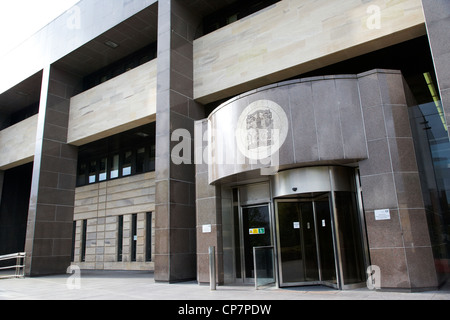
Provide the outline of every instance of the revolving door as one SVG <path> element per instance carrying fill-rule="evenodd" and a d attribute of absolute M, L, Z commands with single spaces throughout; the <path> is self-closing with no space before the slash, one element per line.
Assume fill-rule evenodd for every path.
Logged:
<path fill-rule="evenodd" d="M 352 169 L 336 167 L 319 167 L 315 168 L 296 169 L 280 173 L 274 178 L 273 185 L 279 281 L 280 287 L 312 285 L 325 285 L 338 289 L 351 288 L 365 283 L 365 272 L 368 261 L 367 247 L 365 239 L 365 229 L 354 175 Z"/>

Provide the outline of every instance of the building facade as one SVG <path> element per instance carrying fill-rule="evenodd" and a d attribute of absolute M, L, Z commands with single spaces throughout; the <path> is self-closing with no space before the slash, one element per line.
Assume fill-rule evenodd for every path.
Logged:
<path fill-rule="evenodd" d="M 446 282 L 450 271 L 450 214 L 447 195 L 450 191 L 450 149 L 448 125 L 450 118 L 450 50 L 446 44 L 450 27 L 450 5 L 444 0 L 357 0 L 333 1 L 291 0 L 212 1 L 148 0 L 83 0 L 3 57 L 0 87 L 0 255 L 26 251 L 26 274 L 30 276 L 64 273 L 71 264 L 93 270 L 147 270 L 155 273 L 155 280 L 169 283 L 195 279 L 200 283 L 209 283 L 209 248 L 215 246 L 218 284 L 248 283 L 269 278 L 280 286 L 324 285 L 342 290 L 372 283 L 376 288 L 412 291 L 434 289 Z"/>

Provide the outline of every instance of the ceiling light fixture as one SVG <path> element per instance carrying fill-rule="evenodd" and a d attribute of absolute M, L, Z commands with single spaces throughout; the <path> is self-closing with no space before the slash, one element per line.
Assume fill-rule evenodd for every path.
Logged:
<path fill-rule="evenodd" d="M 149 134 L 143 132 L 139 132 L 135 134 L 137 135 L 137 136 L 145 138 L 149 136 Z"/>
<path fill-rule="evenodd" d="M 30 94 L 26 92 L 20 91 L 16 91 L 16 94 L 22 96 L 29 96 Z"/>
<path fill-rule="evenodd" d="M 120 46 L 119 45 L 119 44 L 116 43 L 112 41 L 109 40 L 104 43 L 104 44 L 111 48 L 115 49 Z"/>

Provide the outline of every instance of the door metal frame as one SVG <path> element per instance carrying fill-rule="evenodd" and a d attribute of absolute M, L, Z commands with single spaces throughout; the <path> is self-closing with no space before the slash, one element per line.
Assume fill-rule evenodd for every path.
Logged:
<path fill-rule="evenodd" d="M 289 287 L 315 285 L 322 285 L 334 288 L 339 290 L 339 283 L 338 262 L 336 249 L 335 225 L 333 222 L 334 216 L 331 199 L 331 192 L 326 192 L 307 198 L 294 198 L 274 199 L 274 203 L 276 216 L 276 233 L 277 243 L 276 247 L 277 251 L 277 262 L 279 273 L 278 278 L 280 287 Z M 281 202 L 288 203 L 312 202 L 314 224 L 314 228 L 316 243 L 317 260 L 319 279 L 318 281 L 312 281 L 298 282 L 284 283 L 283 280 L 281 260 L 279 253 L 281 252 L 280 241 L 279 218 L 278 203 L 283 203 Z M 331 229 L 333 244 L 332 243 L 335 263 L 336 284 L 322 279 L 322 269 L 320 259 L 320 251 L 318 233 L 319 224 L 317 219 L 316 206 L 316 202 L 322 199 L 328 199 L 330 212 Z M 302 246 L 304 245 L 302 240 Z"/>
<path fill-rule="evenodd" d="M 363 257 L 366 268 L 370 265 L 370 259 L 361 190 L 359 179 L 358 168 L 325 166 L 288 170 L 271 177 L 269 182 L 270 198 L 265 197 L 248 203 L 242 203 L 240 188 L 248 186 L 267 182 L 250 182 L 246 184 L 234 185 L 229 185 L 230 190 L 237 189 L 238 216 L 239 236 L 240 245 L 238 249 L 233 239 L 233 251 L 239 249 L 240 261 L 240 266 L 236 265 L 236 261 L 233 257 L 233 275 L 235 283 L 254 284 L 254 279 L 246 278 L 245 261 L 243 219 L 243 208 L 267 206 L 269 211 L 270 233 L 271 244 L 274 248 L 275 266 L 275 273 L 277 286 L 296 286 L 323 285 L 338 289 L 351 289 L 364 286 L 366 283 L 344 284 L 342 257 L 339 242 L 337 213 L 335 195 L 335 191 L 348 191 L 356 193 L 356 202 L 363 253 Z M 336 272 L 336 284 L 324 281 L 313 281 L 287 284 L 282 282 L 278 214 L 278 202 L 298 202 L 319 200 L 321 196 L 328 197 L 330 212 L 330 216 Z M 315 227 L 318 226 L 315 204 L 313 206 Z M 315 181 L 313 185 L 314 191 L 309 189 L 307 185 L 310 180 Z M 237 268 L 241 269 L 241 278 L 236 277 Z M 318 260 L 320 276 L 322 280 L 320 261 Z M 345 171 L 352 174 L 352 180 Z M 233 234 L 236 226 L 233 221 Z M 310 197 L 300 198 L 306 195 Z"/>
<path fill-rule="evenodd" d="M 239 202 L 239 225 L 240 247 L 241 267 L 240 265 L 241 270 L 242 282 L 245 284 L 254 284 L 254 277 L 248 278 L 246 274 L 245 266 L 245 258 L 244 233 L 245 231 L 243 227 L 244 226 L 243 215 L 243 209 L 262 207 L 268 207 L 269 222 L 270 242 L 271 242 L 270 246 L 274 246 L 273 239 L 273 229 L 272 212 L 270 203 L 265 202 L 260 204 L 244 205 L 243 207 Z M 251 248 L 252 253 L 254 248 Z"/>

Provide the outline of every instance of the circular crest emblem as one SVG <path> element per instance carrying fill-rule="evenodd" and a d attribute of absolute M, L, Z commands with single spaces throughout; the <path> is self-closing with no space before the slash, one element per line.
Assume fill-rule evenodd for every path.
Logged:
<path fill-rule="evenodd" d="M 237 124 L 236 135 L 237 145 L 241 153 L 248 158 L 254 160 L 260 160 L 268 158 L 277 152 L 285 142 L 288 132 L 288 119 L 283 109 L 275 102 L 268 100 L 259 100 L 252 103 L 244 110 L 240 116 Z"/>

